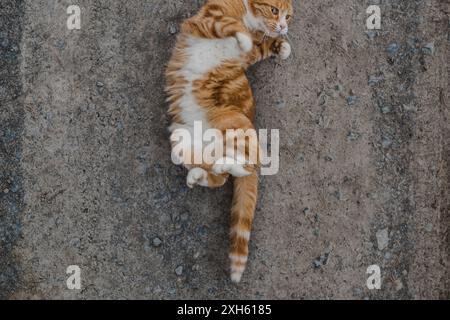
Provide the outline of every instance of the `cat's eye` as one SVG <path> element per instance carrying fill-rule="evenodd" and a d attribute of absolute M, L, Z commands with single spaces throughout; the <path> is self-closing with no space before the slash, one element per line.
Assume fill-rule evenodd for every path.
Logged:
<path fill-rule="evenodd" d="M 286 20 L 289 20 L 291 17 L 291 15 L 286 15 Z"/>
<path fill-rule="evenodd" d="M 274 15 L 278 15 L 279 13 L 279 9 L 275 7 L 272 7 L 272 12 Z"/>

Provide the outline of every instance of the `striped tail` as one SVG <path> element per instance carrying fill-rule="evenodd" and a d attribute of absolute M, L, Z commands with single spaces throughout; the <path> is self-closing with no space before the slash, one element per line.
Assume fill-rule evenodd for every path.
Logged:
<path fill-rule="evenodd" d="M 248 255 L 248 246 L 257 198 L 258 178 L 256 169 L 252 168 L 252 174 L 245 177 L 238 177 L 234 179 L 234 185 L 233 204 L 231 212 L 231 229 L 230 236 L 231 244 L 229 256 L 231 261 L 231 280 L 236 283 L 240 282 L 247 263 Z"/>

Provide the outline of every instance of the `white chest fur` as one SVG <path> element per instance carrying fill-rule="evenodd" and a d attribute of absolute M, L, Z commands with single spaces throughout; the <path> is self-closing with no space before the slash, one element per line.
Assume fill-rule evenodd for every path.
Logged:
<path fill-rule="evenodd" d="M 201 77 L 218 66 L 225 61 L 240 58 L 241 52 L 236 39 L 232 37 L 221 39 L 205 39 L 193 37 L 190 37 L 187 41 L 188 46 L 186 47 L 185 52 L 187 58 L 185 66 L 183 69 L 183 74 L 188 81 L 192 81 Z"/>

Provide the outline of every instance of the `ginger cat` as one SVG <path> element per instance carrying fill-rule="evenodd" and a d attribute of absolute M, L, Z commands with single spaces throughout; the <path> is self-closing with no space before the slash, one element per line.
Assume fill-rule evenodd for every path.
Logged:
<path fill-rule="evenodd" d="M 291 46 L 282 38 L 288 33 L 288 26 L 293 14 L 292 0 L 209 0 L 195 16 L 185 21 L 182 25 L 173 54 L 166 71 L 166 89 L 170 106 L 169 113 L 173 119 L 170 127 L 172 147 L 176 146 L 176 131 L 183 130 L 194 131 L 194 122 L 201 122 L 203 129 L 215 129 L 223 133 L 228 129 L 254 130 L 253 121 L 255 110 L 255 105 L 251 90 L 245 71 L 250 65 L 274 55 L 280 56 L 283 60 L 288 58 L 291 52 Z M 192 155 L 182 156 L 178 151 L 175 155 L 188 170 L 187 183 L 191 188 L 197 185 L 214 188 L 223 186 L 230 176 L 234 176 L 234 193 L 231 214 L 230 250 L 229 255 L 231 262 L 231 281 L 240 282 L 247 263 L 250 234 L 257 199 L 258 163 L 238 162 L 239 157 L 247 159 L 251 151 L 259 147 L 247 142 L 242 155 L 238 153 L 233 164 L 228 164 L 226 154 L 217 154 L 214 163 L 192 164 Z M 194 154 L 202 151 L 189 146 Z"/>

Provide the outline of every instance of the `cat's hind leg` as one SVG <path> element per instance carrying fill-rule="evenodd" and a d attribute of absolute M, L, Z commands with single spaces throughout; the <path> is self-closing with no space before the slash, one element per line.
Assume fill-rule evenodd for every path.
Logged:
<path fill-rule="evenodd" d="M 217 175 L 227 173 L 235 177 L 243 177 L 251 175 L 251 168 L 258 165 L 260 151 L 257 134 L 251 121 L 242 111 L 235 107 L 231 106 L 221 108 L 219 115 L 211 118 L 213 127 L 225 132 L 224 143 L 224 155 L 216 160 L 212 167 L 212 172 Z"/>
<path fill-rule="evenodd" d="M 251 173 L 245 169 L 245 165 L 238 162 L 234 159 L 229 157 L 224 157 L 220 159 L 214 164 L 212 168 L 213 172 L 217 175 L 228 173 L 235 177 L 242 177 L 250 175 Z"/>
<path fill-rule="evenodd" d="M 205 187 L 213 188 L 217 188 L 223 186 L 226 182 L 229 176 L 227 173 L 225 173 L 218 175 L 211 173 L 200 167 L 197 167 L 190 169 L 187 178 L 186 182 L 189 188 L 193 188 L 197 185 Z"/>

